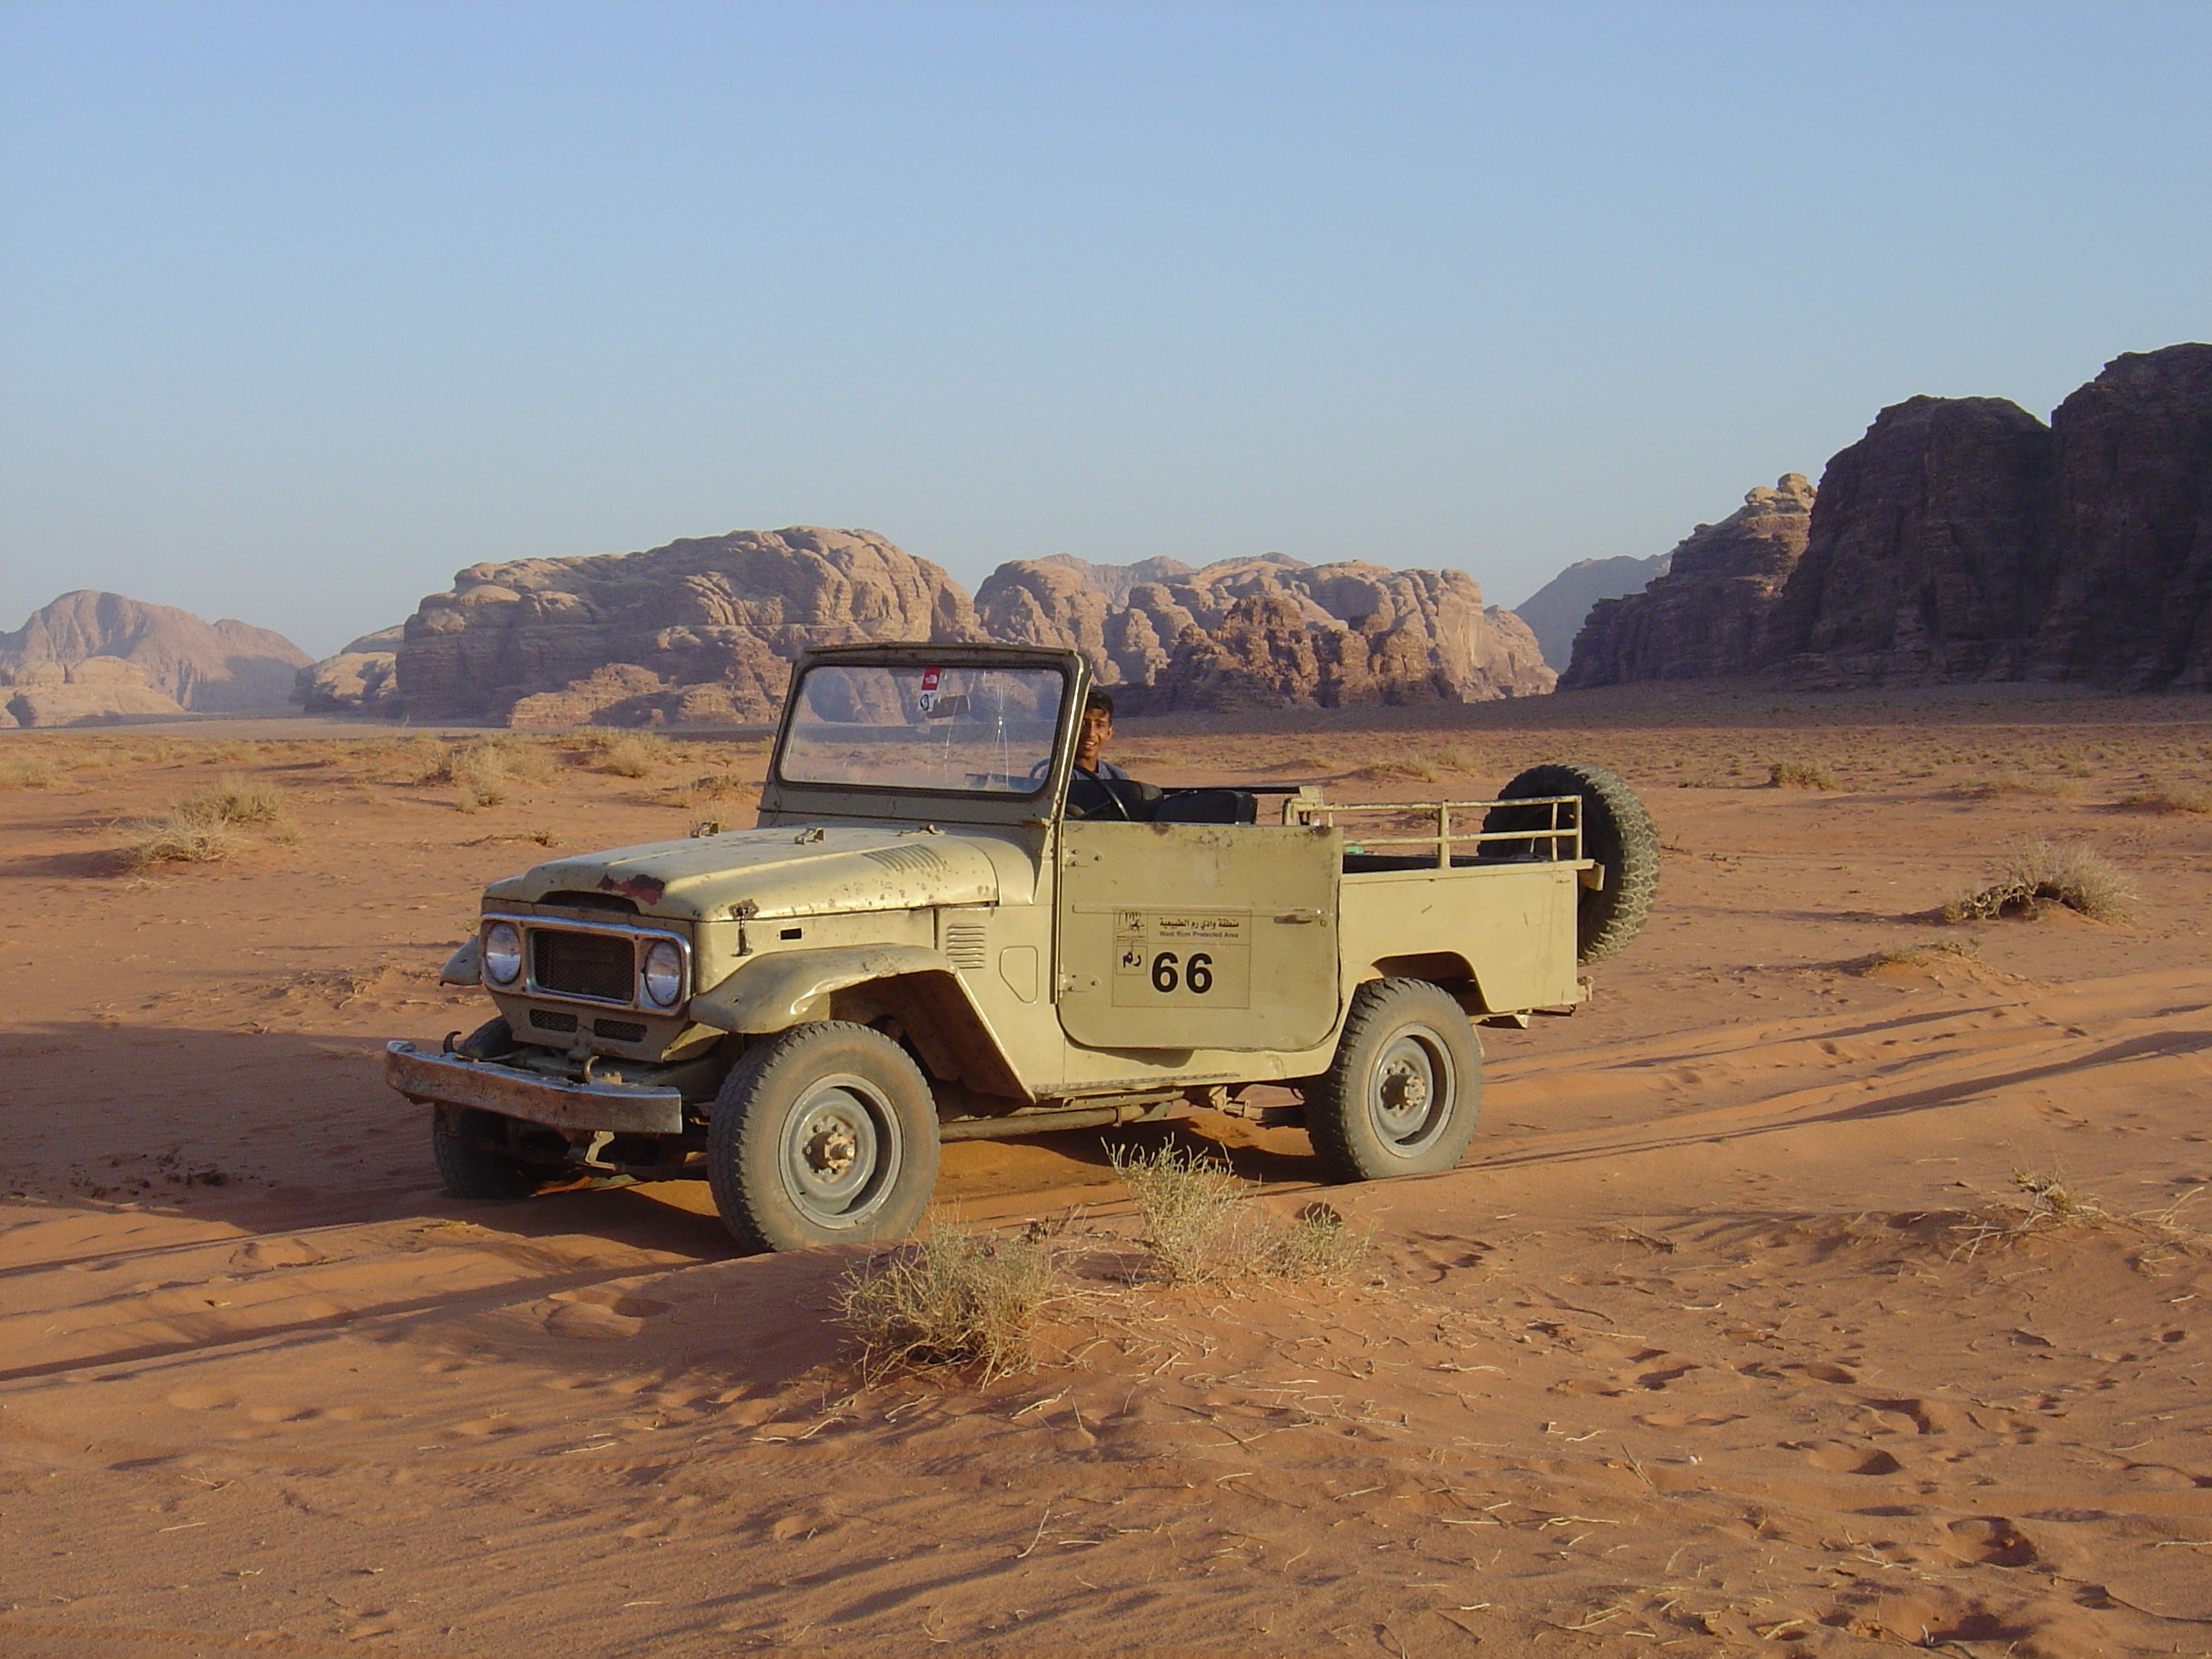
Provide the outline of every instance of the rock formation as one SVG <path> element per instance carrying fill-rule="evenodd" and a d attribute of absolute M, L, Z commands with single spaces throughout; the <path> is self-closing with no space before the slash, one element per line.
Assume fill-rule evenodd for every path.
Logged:
<path fill-rule="evenodd" d="M 479 565 L 460 573 L 452 591 L 428 598 L 405 625 L 391 670 L 398 696 L 387 693 L 374 635 L 301 675 L 301 697 L 312 708 L 400 708 L 419 718 L 496 718 L 516 725 L 761 723 L 774 718 L 793 658 L 805 645 L 869 640 L 994 640 L 1080 649 L 1129 711 L 1480 700 L 1548 692 L 1554 678 L 1532 635 L 1511 614 L 1483 605 L 1480 588 L 1463 572 L 1396 571 L 1358 562 L 1310 568 L 1279 555 L 1225 561 L 1198 569 L 1167 558 L 1110 567 L 1064 556 L 1000 565 L 971 602 L 942 570 L 867 532 L 796 528 L 682 542 L 641 554 Z"/>
<path fill-rule="evenodd" d="M 2062 404 L 2049 426 L 2003 399 L 1917 398 L 1883 410 L 1863 438 L 1830 460 L 1798 556 L 1782 539 L 1735 560 L 1684 543 L 1669 573 L 1638 596 L 1599 604 L 1579 635 L 1564 688 L 1763 670 L 1802 685 L 2036 678 L 2087 681 L 2128 691 L 2212 691 L 2212 344 L 2188 343 L 2119 357 Z"/>
<path fill-rule="evenodd" d="M 2033 673 L 2039 678 L 2091 680 L 2128 690 L 2212 691 L 2212 344 L 2191 343 L 2119 357 L 2062 404 L 2051 420 L 2057 501 L 2051 539 L 2054 598 L 2033 645 Z"/>
<path fill-rule="evenodd" d="M 789 659 L 805 646 L 867 640 L 957 640 L 980 637 L 970 600 L 944 571 L 869 532 L 799 527 L 680 541 L 641 553 L 478 564 L 458 574 L 453 590 L 428 597 L 405 624 L 395 665 L 400 694 L 410 715 L 552 725 L 601 720 L 629 723 L 767 721 L 787 686 Z"/>
<path fill-rule="evenodd" d="M 149 716 L 180 716 L 187 713 L 176 701 L 149 686 L 143 671 L 135 663 L 119 658 L 94 656 L 65 665 L 50 661 L 35 661 L 22 666 L 0 669 L 0 726 L 33 727 L 103 724 Z"/>
<path fill-rule="evenodd" d="M 1480 701 L 1547 692 L 1554 681 L 1531 634 L 1511 613 L 1484 606 L 1479 586 L 1462 571 L 1399 571 L 1358 561 L 1314 567 L 1272 553 L 1172 572 L 1170 560 L 1087 569 L 1165 578 L 1129 581 L 1121 605 L 1111 603 L 1109 584 L 1088 579 L 1080 562 L 1063 559 L 1007 563 L 992 574 L 976 596 L 978 618 L 993 639 L 1080 648 L 1095 672 L 1130 712 Z"/>
<path fill-rule="evenodd" d="M 1864 437 L 1829 460 L 1812 511 L 1809 538 L 1775 605 L 1756 659 L 1809 684 L 2019 678 L 2027 638 L 2043 617 L 2050 599 L 2051 430 L 2032 415 L 2004 399 L 1916 398 L 1882 410 Z"/>
<path fill-rule="evenodd" d="M 1668 572 L 1672 555 L 1661 554 L 1644 558 L 1625 556 L 1581 560 L 1569 566 L 1512 611 L 1534 634 L 1547 665 L 1563 672 L 1571 661 L 1574 641 L 1593 605 L 1601 599 L 1619 598 L 1643 592 L 1651 580 Z"/>
<path fill-rule="evenodd" d="M 1815 493 L 1802 474 L 1789 473 L 1772 488 L 1749 490 L 1741 508 L 1717 525 L 1700 525 L 1672 551 L 1668 574 L 1652 580 L 1640 594 L 1598 601 L 1575 641 L 1571 665 L 1559 684 L 1565 690 L 1645 680 L 1690 678 L 1743 672 L 1753 665 L 1769 611 L 1807 545 Z"/>
<path fill-rule="evenodd" d="M 396 625 L 356 638 L 336 654 L 297 670 L 290 699 L 311 713 L 385 713 L 395 708 L 398 702 L 396 652 L 404 635 L 404 625 Z"/>
<path fill-rule="evenodd" d="M 228 618 L 210 623 L 190 612 L 94 590 L 68 592 L 32 615 L 19 631 L 0 635 L 0 672 L 20 673 L 46 668 L 66 670 L 90 659 L 118 659 L 135 665 L 141 675 L 117 679 L 95 668 L 84 687 L 120 686 L 126 699 L 137 696 L 128 687 L 149 688 L 170 706 L 163 711 L 135 707 L 121 712 L 224 712 L 280 706 L 287 701 L 297 670 L 309 660 L 306 653 L 281 635 Z M 64 678 L 40 684 L 77 684 Z"/>

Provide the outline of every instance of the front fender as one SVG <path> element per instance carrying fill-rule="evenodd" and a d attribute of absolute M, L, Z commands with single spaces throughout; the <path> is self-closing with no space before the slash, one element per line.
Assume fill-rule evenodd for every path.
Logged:
<path fill-rule="evenodd" d="M 733 1033 L 764 1034 L 783 1030 L 808 1018 L 819 1017 L 819 1006 L 833 993 L 860 983 L 933 970 L 953 977 L 953 964 L 939 951 L 921 945 L 884 945 L 831 947 L 775 952 L 747 961 L 711 988 L 693 997 L 689 1006 L 689 1017 L 696 1023 Z"/>

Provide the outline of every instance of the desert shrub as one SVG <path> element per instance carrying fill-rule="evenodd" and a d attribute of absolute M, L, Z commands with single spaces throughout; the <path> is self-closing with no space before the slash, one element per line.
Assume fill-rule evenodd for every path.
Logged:
<path fill-rule="evenodd" d="M 701 775 L 690 785 L 690 793 L 712 799 L 720 799 L 749 787 L 747 780 L 740 775 L 732 772 L 720 772 Z"/>
<path fill-rule="evenodd" d="M 848 1273 L 835 1295 L 840 1317 L 854 1339 L 863 1371 L 872 1379 L 905 1367 L 980 1367 L 985 1380 L 1031 1367 L 1030 1341 L 1053 1288 L 1054 1267 L 1048 1248 L 1033 1239 L 982 1237 L 942 1221 L 934 1223 L 915 1242 L 878 1255 Z"/>
<path fill-rule="evenodd" d="M 672 747 L 665 738 L 644 734 L 627 734 L 607 744 L 599 750 L 599 763 L 602 770 L 623 777 L 642 778 L 672 758 Z"/>
<path fill-rule="evenodd" d="M 1142 1239 L 1158 1276 L 1170 1284 L 1208 1283 L 1249 1273 L 1304 1280 L 1339 1277 L 1356 1265 L 1371 1249 L 1371 1232 L 1350 1231 L 1339 1212 L 1327 1204 L 1313 1203 L 1285 1223 L 1251 1203 L 1251 1190 L 1219 1158 L 1169 1143 L 1151 1151 L 1109 1149 L 1115 1169 L 1137 1202 L 1142 1220 Z"/>
<path fill-rule="evenodd" d="M 1771 763 L 1769 768 L 1768 786 L 1778 788 L 1806 788 L 1826 791 L 1838 787 L 1836 779 L 1825 767 L 1814 763 L 1796 761 L 1784 761 Z"/>
<path fill-rule="evenodd" d="M 234 772 L 221 775 L 213 785 L 195 793 L 177 808 L 179 813 L 210 822 L 233 825 L 275 824 L 287 818 L 289 806 L 284 791 L 275 784 L 253 781 Z"/>
<path fill-rule="evenodd" d="M 1958 1230 L 1962 1239 L 1954 1253 L 1970 1260 L 1986 1249 L 2012 1244 L 2030 1237 L 2068 1227 L 2117 1219 L 2098 1200 L 2077 1189 L 2058 1172 L 2014 1170 L 2012 1183 L 2021 1197 L 2002 1200 L 1975 1215 Z"/>
<path fill-rule="evenodd" d="M 1970 959 L 1980 957 L 1981 941 L 1974 937 L 1959 937 L 1890 948 L 1878 951 L 1853 965 L 1853 971 L 1864 975 L 1885 967 L 1917 967 L 1931 965 L 1945 957 Z"/>
<path fill-rule="evenodd" d="M 2058 799 L 2077 798 L 2085 793 L 2081 784 L 2074 777 L 2037 777 L 2009 768 L 1993 774 L 1964 781 L 1953 792 L 1958 798 L 1970 799 L 1992 799 L 2006 796 L 2021 795 Z"/>
<path fill-rule="evenodd" d="M 2118 924 L 2130 921 L 2137 897 L 2124 872 L 2086 843 L 2032 838 L 2017 843 L 2005 853 L 1989 886 L 1944 906 L 1946 921 L 1988 920 L 2008 915 L 2039 915 L 2052 904 L 2063 906 L 2099 921 Z"/>
<path fill-rule="evenodd" d="M 135 836 L 122 850 L 123 862 L 131 869 L 138 870 L 168 862 L 217 862 L 235 854 L 242 840 L 223 820 L 195 814 L 180 806 L 161 818 L 143 821 L 132 826 Z"/>
<path fill-rule="evenodd" d="M 2167 813 L 2212 814 L 2212 787 L 2188 785 L 2174 787 L 2148 786 L 2124 796 L 2118 805 L 2126 809 Z"/>
<path fill-rule="evenodd" d="M 64 770 L 51 757 L 42 754 L 29 754 L 0 760 L 0 789 L 41 789 L 52 787 L 61 780 Z"/>
<path fill-rule="evenodd" d="M 555 763 L 539 745 L 522 738 L 495 737 L 467 740 L 445 748 L 433 759 L 418 781 L 426 785 L 447 785 L 458 788 L 460 809 L 465 812 L 504 803 L 514 782 L 542 782 L 555 774 Z"/>

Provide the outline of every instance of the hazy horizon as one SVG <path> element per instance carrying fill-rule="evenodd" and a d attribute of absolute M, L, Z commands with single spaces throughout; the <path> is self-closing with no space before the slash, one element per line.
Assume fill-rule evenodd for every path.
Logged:
<path fill-rule="evenodd" d="M 1577 559 L 1656 555 L 1786 471 L 1814 475 L 1885 406 L 1918 393 L 2008 397 L 2040 416 L 2115 356 L 2212 336 L 2212 118 L 2202 93 L 2212 15 L 2203 4 L 669 3 L 12 2 L 0 8 L 0 630 L 70 588 L 95 587 L 282 630 L 316 655 L 396 620 L 478 560 L 630 551 L 688 537 L 806 523 L 875 530 L 974 586 L 1006 558 L 1287 556 L 1462 568 L 1510 605 Z"/>

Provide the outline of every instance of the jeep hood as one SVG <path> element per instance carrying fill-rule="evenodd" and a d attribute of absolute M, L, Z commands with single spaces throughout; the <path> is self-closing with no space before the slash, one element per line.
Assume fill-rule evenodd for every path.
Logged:
<path fill-rule="evenodd" d="M 1000 887 L 995 865 L 985 848 L 964 838 L 932 833 L 859 828 L 779 826 L 605 850 L 544 863 L 486 888 L 486 899 L 538 903 L 556 894 L 586 894 L 630 900 L 641 915 L 702 921 L 997 902 Z"/>

